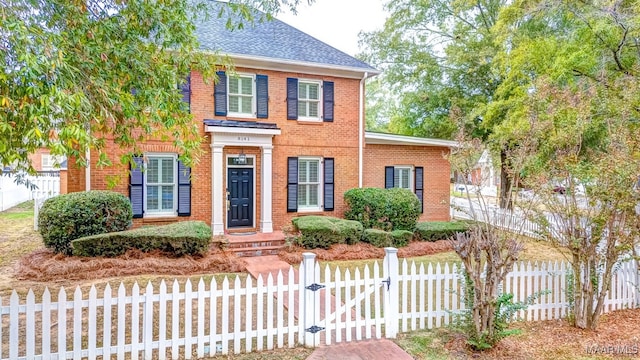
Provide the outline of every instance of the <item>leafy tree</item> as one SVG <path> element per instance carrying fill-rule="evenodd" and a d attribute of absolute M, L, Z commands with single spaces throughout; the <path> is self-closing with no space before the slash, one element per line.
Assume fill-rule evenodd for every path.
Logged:
<path fill-rule="evenodd" d="M 108 166 L 112 161 L 104 151 L 107 137 L 128 152 L 120 161 L 129 161 L 139 142 L 150 136 L 171 140 L 188 164 L 199 155 L 201 138 L 197 127 L 182 101 L 179 88 L 191 69 L 199 70 L 207 80 L 214 80 L 215 64 L 225 64 L 223 57 L 199 53 L 194 22 L 209 16 L 226 17 L 229 28 L 241 26 L 246 22 L 266 20 L 283 6 L 294 8 L 300 0 L 247 0 L 226 4 L 206 1 L 92 0 L 77 1 L 57 0 L 0 0 L 0 140 L 0 164 L 15 165 L 20 170 L 34 170 L 27 156 L 40 147 L 50 148 L 52 154 L 75 157 L 80 165 L 86 164 L 85 153 L 88 149 L 98 150 L 98 166 Z M 252 11 L 254 7 L 265 12 Z"/>
<path fill-rule="evenodd" d="M 385 7 L 391 13 L 382 30 L 361 35 L 361 43 L 367 47 L 362 56 L 376 66 L 384 70 L 381 81 L 392 95 L 386 99 L 392 103 L 383 106 L 384 114 L 390 114 L 388 130 L 408 135 L 442 138 L 452 138 L 458 126 L 464 126 L 468 134 L 486 141 L 490 140 L 493 129 L 503 119 L 494 113 L 489 120 L 484 114 L 502 80 L 502 74 L 493 70 L 495 59 L 501 48 L 497 40 L 499 34 L 495 30 L 500 12 L 509 2 L 504 0 L 452 1 L 432 0 L 423 1 L 409 0 L 389 0 Z M 506 155 L 507 149 L 502 142 L 493 146 L 496 153 L 501 153 L 502 180 L 501 206 L 506 207 L 511 186 Z M 370 105 L 372 113 L 367 115 L 385 117 L 375 112 L 378 108 Z"/>
<path fill-rule="evenodd" d="M 498 27 L 504 45 L 499 64 L 505 76 L 487 113 L 499 114 L 505 119 L 495 131 L 498 136 L 529 150 L 520 152 L 519 157 L 527 162 L 523 179 L 544 203 L 544 211 L 539 210 L 536 219 L 543 227 L 543 233 L 553 244 L 568 251 L 574 277 L 572 319 L 577 327 L 593 329 L 597 327 L 606 294 L 610 290 L 613 273 L 620 261 L 633 253 L 639 236 L 640 222 L 636 210 L 639 199 L 636 187 L 640 165 L 640 141 L 637 136 L 639 128 L 640 95 L 638 81 L 640 58 L 638 43 L 640 36 L 639 1 L 566 2 L 551 0 L 517 1 L 503 11 Z M 549 182 L 566 186 L 564 195 L 553 193 Z"/>

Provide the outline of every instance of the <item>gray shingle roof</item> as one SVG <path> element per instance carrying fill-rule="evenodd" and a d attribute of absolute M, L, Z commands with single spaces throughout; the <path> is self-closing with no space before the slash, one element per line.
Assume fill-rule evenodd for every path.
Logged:
<path fill-rule="evenodd" d="M 196 25 L 196 34 L 203 50 L 218 51 L 224 54 L 233 54 L 264 57 L 292 61 L 315 63 L 322 65 L 356 68 L 365 71 L 376 71 L 373 67 L 279 20 L 249 23 L 245 21 L 244 28 L 231 31 L 226 28 L 226 17 L 219 18 L 215 14 L 206 20 L 200 20 Z M 211 0 L 209 4 L 215 7 L 221 4 Z"/>

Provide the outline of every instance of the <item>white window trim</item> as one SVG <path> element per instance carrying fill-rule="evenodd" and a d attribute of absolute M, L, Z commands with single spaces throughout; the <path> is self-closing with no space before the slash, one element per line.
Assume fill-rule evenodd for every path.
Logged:
<path fill-rule="evenodd" d="M 316 160 L 319 162 L 318 173 L 318 206 L 301 206 L 297 203 L 298 212 L 315 212 L 324 211 L 324 206 L 323 201 L 324 197 L 323 190 L 324 186 L 323 179 L 324 181 L 323 174 L 324 174 L 323 169 L 324 164 L 323 161 L 323 157 L 300 156 L 302 157 L 298 157 L 298 179 L 299 179 L 300 168 L 299 165 L 300 160 Z M 298 200 L 300 195 L 298 190 Z M 298 181 L 298 187 L 301 183 Z"/>
<path fill-rule="evenodd" d="M 319 122 L 323 122 L 323 111 L 322 113 L 323 108 L 322 104 L 323 100 L 323 81 L 314 79 L 298 79 L 298 105 L 299 107 L 300 97 L 299 89 L 300 83 L 305 83 L 318 84 L 319 91 L 318 94 L 318 117 L 301 116 L 298 114 L 298 121 Z M 308 101 L 307 99 L 303 101 Z"/>
<path fill-rule="evenodd" d="M 227 82 L 227 106 L 228 110 L 227 115 L 228 117 L 249 118 L 257 118 L 256 101 L 257 101 L 256 74 L 244 73 L 235 73 L 233 74 L 229 74 Z M 250 77 L 252 80 L 252 107 L 251 114 L 242 113 L 236 112 L 232 112 L 229 110 L 230 106 L 230 98 L 233 94 L 230 94 L 230 85 L 231 79 L 240 77 Z"/>
<path fill-rule="evenodd" d="M 178 175 L 177 154 L 173 153 L 145 153 L 144 156 L 143 187 L 143 202 L 144 218 L 165 217 L 177 217 L 177 192 Z M 172 157 L 174 165 L 173 173 L 174 171 L 173 207 L 173 211 L 153 211 L 149 212 L 147 208 L 147 199 L 148 195 L 147 186 L 147 165 L 149 157 Z"/>
<path fill-rule="evenodd" d="M 408 190 L 414 191 L 414 167 L 410 165 L 397 165 L 395 166 L 394 167 L 394 179 L 395 177 L 395 170 L 398 169 L 408 169 L 409 171 L 409 186 Z M 402 188 L 399 186 L 393 186 L 397 188 Z"/>
<path fill-rule="evenodd" d="M 60 164 L 62 164 L 65 160 L 63 156 L 56 156 L 49 153 L 49 154 L 45 153 L 41 154 L 41 167 L 42 171 L 48 171 L 59 170 L 60 168 Z M 47 165 L 45 165 L 45 159 L 47 159 Z"/>

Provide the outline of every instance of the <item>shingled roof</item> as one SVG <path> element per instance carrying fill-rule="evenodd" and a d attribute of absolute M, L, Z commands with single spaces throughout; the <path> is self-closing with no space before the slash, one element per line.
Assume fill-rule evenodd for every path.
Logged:
<path fill-rule="evenodd" d="M 227 18 L 212 16 L 208 19 L 199 21 L 196 25 L 196 34 L 203 50 L 218 51 L 224 54 L 251 56 L 296 62 L 300 62 L 357 69 L 366 72 L 378 72 L 375 68 L 277 19 L 262 22 L 246 23 L 243 29 L 229 30 L 226 26 Z M 221 6 L 218 2 L 211 1 L 210 4 L 214 6 Z"/>

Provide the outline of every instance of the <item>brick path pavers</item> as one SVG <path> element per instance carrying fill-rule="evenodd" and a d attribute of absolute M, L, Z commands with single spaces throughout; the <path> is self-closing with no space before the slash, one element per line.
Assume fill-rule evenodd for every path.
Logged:
<path fill-rule="evenodd" d="M 341 343 L 328 346 L 324 345 L 317 348 L 307 360 L 320 360 L 324 359 L 331 360 L 335 359 L 344 360 L 412 360 L 413 358 L 394 343 L 387 339 L 373 339 L 369 340 L 354 341 L 347 343 Z M 289 264 L 281 260 L 275 256 L 263 256 L 243 259 L 247 262 L 247 270 L 256 280 L 259 274 L 266 280 L 268 274 L 272 274 L 274 281 L 279 271 L 282 271 L 285 284 L 288 280 Z M 296 295 L 294 302 L 294 312 L 298 305 L 298 299 Z M 286 308 L 290 307 L 285 298 L 284 304 Z M 293 276 L 298 277 L 298 272 L 296 269 Z"/>

